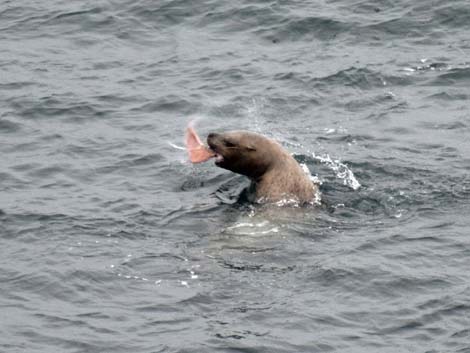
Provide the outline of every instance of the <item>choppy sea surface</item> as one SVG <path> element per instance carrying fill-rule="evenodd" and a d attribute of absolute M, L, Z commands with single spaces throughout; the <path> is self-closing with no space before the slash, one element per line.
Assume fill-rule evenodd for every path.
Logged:
<path fill-rule="evenodd" d="M 128 1 L 3 0 L 0 5 L 0 352 L 247 352 L 424 352 L 470 352 L 470 8 L 469 1 L 360 0 L 286 1 L 148 0 Z M 201 137 L 212 131 L 246 128 L 279 140 L 321 183 L 323 206 L 306 208 L 251 205 L 239 197 L 249 181 L 208 163 L 192 166 L 181 148 L 185 125 L 195 119 Z"/>

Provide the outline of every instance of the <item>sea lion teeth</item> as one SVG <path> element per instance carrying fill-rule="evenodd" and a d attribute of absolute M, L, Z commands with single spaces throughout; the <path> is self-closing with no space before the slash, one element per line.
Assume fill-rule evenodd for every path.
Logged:
<path fill-rule="evenodd" d="M 220 163 L 223 162 L 223 158 L 224 159 L 222 155 L 217 153 L 215 155 L 215 161 L 216 163 Z"/>

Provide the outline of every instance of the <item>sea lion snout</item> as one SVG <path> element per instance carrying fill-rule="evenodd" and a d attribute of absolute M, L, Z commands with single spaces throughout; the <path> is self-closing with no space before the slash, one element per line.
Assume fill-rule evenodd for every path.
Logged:
<path fill-rule="evenodd" d="M 222 155 L 226 154 L 225 153 L 225 147 L 223 134 L 217 133 L 209 133 L 207 137 L 207 143 L 210 149 L 217 154 Z"/>
<path fill-rule="evenodd" d="M 223 147 L 221 144 L 221 134 L 215 133 L 209 133 L 207 137 L 207 143 L 209 147 L 215 154 L 215 164 L 222 167 L 223 161 L 224 163 L 224 152 Z"/>
<path fill-rule="evenodd" d="M 218 141 L 220 140 L 220 134 L 216 133 L 209 133 L 207 137 L 207 143 L 211 149 L 215 151 L 217 148 Z"/>
<path fill-rule="evenodd" d="M 208 141 L 216 138 L 220 135 L 216 133 L 209 133 L 207 137 L 207 139 Z"/>

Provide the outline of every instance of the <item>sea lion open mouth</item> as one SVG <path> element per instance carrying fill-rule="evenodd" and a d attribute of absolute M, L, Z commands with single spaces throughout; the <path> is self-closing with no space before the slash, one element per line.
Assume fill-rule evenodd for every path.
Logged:
<path fill-rule="evenodd" d="M 218 138 L 219 135 L 214 133 L 210 133 L 207 138 L 207 143 L 208 145 L 210 150 L 214 153 L 215 159 L 215 165 L 220 166 L 224 161 L 225 160 L 221 150 L 223 149 L 220 145 Z"/>
<path fill-rule="evenodd" d="M 215 164 L 218 165 L 219 165 L 224 162 L 224 159 L 222 155 L 216 152 L 215 153 Z"/>

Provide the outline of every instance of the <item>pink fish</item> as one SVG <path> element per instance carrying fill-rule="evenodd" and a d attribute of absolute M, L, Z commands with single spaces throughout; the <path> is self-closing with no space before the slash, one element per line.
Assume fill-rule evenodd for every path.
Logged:
<path fill-rule="evenodd" d="M 186 134 L 185 139 L 187 151 L 188 151 L 189 159 L 192 163 L 201 163 L 206 161 L 211 158 L 215 157 L 215 153 L 205 146 L 201 141 L 199 137 L 190 122 L 186 130 Z"/>

